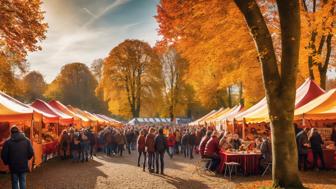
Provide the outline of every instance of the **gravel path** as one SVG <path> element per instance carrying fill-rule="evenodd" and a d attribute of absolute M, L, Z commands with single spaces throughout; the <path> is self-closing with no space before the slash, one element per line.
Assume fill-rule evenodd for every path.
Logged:
<path fill-rule="evenodd" d="M 270 177 L 260 178 L 259 176 L 249 177 L 234 177 L 231 182 L 221 176 L 217 176 L 206 174 L 199 175 L 195 170 L 195 164 L 198 160 L 197 156 L 194 160 L 186 159 L 180 156 L 175 156 L 172 160 L 165 155 L 166 165 L 165 175 L 149 174 L 147 170 L 143 173 L 142 168 L 136 167 L 136 156 L 134 152 L 131 156 L 127 154 L 123 157 L 105 157 L 102 153 L 87 163 L 73 163 L 69 161 L 63 161 L 56 159 L 50 161 L 27 176 L 28 188 L 37 189 L 109 189 L 120 188 L 127 189 L 144 188 L 149 189 L 153 188 L 168 189 L 209 189 L 217 188 L 221 189 L 240 188 L 257 188 L 261 186 L 269 186 L 271 183 Z M 336 175 L 335 171 L 319 172 L 308 172 L 301 175 L 306 187 L 314 188 L 321 188 L 328 189 L 335 188 L 336 180 Z M 0 174 L 0 189 L 5 189 L 10 188 L 9 175 Z"/>

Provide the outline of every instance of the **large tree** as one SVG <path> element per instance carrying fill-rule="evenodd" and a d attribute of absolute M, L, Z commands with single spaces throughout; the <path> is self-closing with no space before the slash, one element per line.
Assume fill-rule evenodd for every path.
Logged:
<path fill-rule="evenodd" d="M 42 99 L 45 97 L 43 96 L 46 89 L 47 85 L 42 74 L 36 71 L 31 71 L 23 77 L 21 81 L 22 98 L 26 103 L 31 102 L 36 99 Z"/>
<path fill-rule="evenodd" d="M 72 63 L 66 65 L 62 67 L 61 71 L 57 77 L 52 82 L 45 93 L 46 97 L 50 99 L 54 99 L 59 100 L 63 103 L 67 105 L 69 104 L 82 109 L 95 112 L 104 112 L 104 104 L 97 98 L 95 94 L 95 90 L 97 86 L 97 82 L 87 66 L 82 63 Z"/>
<path fill-rule="evenodd" d="M 277 7 L 280 20 L 281 40 L 281 58 L 279 68 L 278 66 L 271 36 L 256 0 L 235 0 L 235 2 L 244 16 L 249 29 L 254 40 L 259 54 L 259 59 L 262 69 L 263 81 L 266 93 L 269 112 L 269 116 L 271 121 L 273 161 L 273 184 L 275 187 L 294 188 L 301 188 L 302 186 L 298 172 L 297 161 L 297 154 L 294 127 L 292 125 L 293 119 L 295 98 L 297 69 L 299 58 L 300 36 L 300 7 L 298 0 L 277 0 Z"/>
<path fill-rule="evenodd" d="M 190 64 L 185 75 L 186 82 L 194 88 L 196 98 L 205 106 L 212 108 L 217 108 L 223 106 L 228 106 L 228 98 L 222 95 L 227 95 L 227 89 L 229 86 L 242 83 L 243 89 L 243 95 L 247 105 L 255 104 L 263 95 L 261 73 L 257 58 L 257 52 L 254 47 L 253 41 L 248 34 L 248 31 L 239 15 L 240 14 L 233 1 L 213 0 L 206 1 L 200 0 L 187 1 L 173 0 L 161 0 L 157 8 L 157 14 L 156 18 L 159 24 L 159 32 L 163 37 L 160 45 L 172 44 L 183 58 L 187 60 Z"/>
<path fill-rule="evenodd" d="M 126 117 L 139 117 L 141 112 L 149 110 L 152 112 L 156 112 L 155 108 L 160 104 L 156 102 L 162 97 L 161 85 L 162 87 L 161 72 L 161 67 L 159 59 L 154 50 L 147 43 L 137 40 L 126 40 L 114 48 L 113 48 L 104 62 L 103 71 L 103 75 L 98 90 L 103 91 L 104 97 L 109 103 L 110 111 L 115 114 L 122 115 Z M 146 106 L 145 110 L 141 110 L 141 106 Z"/>
<path fill-rule="evenodd" d="M 14 95 L 16 91 L 16 79 L 13 72 L 12 73 L 12 68 L 11 64 L 7 61 L 6 57 L 2 55 L 0 55 L 0 90 L 5 92 L 10 95 Z"/>
<path fill-rule="evenodd" d="M 164 89 L 167 108 L 168 114 L 172 121 L 175 119 L 177 113 L 183 113 L 177 109 L 185 104 L 184 94 L 186 85 L 183 79 L 185 73 L 187 68 L 187 62 L 178 54 L 174 48 L 166 48 L 162 54 L 161 52 L 160 58 L 162 66 L 162 71 L 164 83 Z"/>
<path fill-rule="evenodd" d="M 14 53 L 17 58 L 24 59 L 28 51 L 35 51 L 40 49 L 38 42 L 46 38 L 45 34 L 48 25 L 44 21 L 44 16 L 41 10 L 41 0 L 0 0 L 0 41 L 3 41 L 0 44 L 0 53 L 5 54 L 8 56 L 12 56 Z M 8 51 L 4 52 L 3 50 L 3 46 L 7 46 Z"/>
<path fill-rule="evenodd" d="M 303 11 L 304 28 L 303 32 L 304 31 L 303 35 L 305 35 L 306 51 L 307 56 L 305 56 L 309 71 L 309 75 L 312 80 L 316 79 L 316 75 L 318 75 L 320 86 L 324 89 L 326 89 L 327 73 L 330 64 L 330 60 L 332 57 L 332 49 L 334 46 L 333 39 L 335 27 L 334 24 L 335 20 L 335 16 L 336 0 L 316 0 L 312 1 L 304 0 L 302 1 Z"/>

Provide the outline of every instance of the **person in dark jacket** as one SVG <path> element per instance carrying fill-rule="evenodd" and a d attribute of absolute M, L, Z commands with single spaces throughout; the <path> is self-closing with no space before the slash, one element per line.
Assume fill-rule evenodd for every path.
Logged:
<path fill-rule="evenodd" d="M 184 132 L 181 139 L 181 149 L 183 153 L 185 158 L 188 157 L 189 153 L 188 150 L 187 146 L 188 148 L 189 140 L 189 136 L 190 136 L 187 130 L 185 131 Z"/>
<path fill-rule="evenodd" d="M 311 146 L 311 147 L 313 154 L 313 166 L 314 170 L 316 168 L 317 170 L 318 166 L 317 164 L 318 158 L 319 158 L 321 162 L 322 166 L 322 170 L 323 169 L 325 168 L 325 164 L 323 155 L 322 146 L 324 143 L 321 137 L 321 136 L 316 129 L 312 128 L 311 131 L 311 133 L 309 139 Z"/>
<path fill-rule="evenodd" d="M 331 136 L 331 139 L 334 143 L 336 147 L 336 126 L 334 126 L 333 129 Z"/>
<path fill-rule="evenodd" d="M 89 153 L 89 158 L 92 159 L 93 159 L 93 155 L 97 156 L 95 155 L 96 149 L 96 145 L 97 141 L 96 143 L 97 138 L 95 133 L 92 132 L 91 128 L 89 128 L 87 133 L 89 140 L 90 144 Z"/>
<path fill-rule="evenodd" d="M 3 148 L 1 154 L 1 158 L 5 165 L 8 165 L 11 173 L 11 180 L 13 189 L 26 189 L 26 173 L 29 172 L 29 168 L 28 161 L 33 157 L 34 153 L 32 145 L 29 139 L 25 137 L 23 133 L 21 133 L 17 127 L 13 126 L 11 129 L 11 137 L 4 143 Z"/>
<path fill-rule="evenodd" d="M 67 150 L 70 142 L 70 138 L 66 130 L 65 129 L 62 133 L 62 135 L 60 139 L 60 144 L 61 150 L 63 154 L 63 157 L 60 157 L 64 160 L 66 159 L 67 155 Z"/>
<path fill-rule="evenodd" d="M 160 160 L 160 174 L 164 175 L 164 154 L 167 149 L 168 149 L 167 144 L 167 140 L 164 134 L 163 135 L 163 130 L 161 127 L 159 130 L 159 133 L 155 138 L 154 146 L 156 154 L 156 172 L 158 175 L 159 171 L 159 158 Z"/>
<path fill-rule="evenodd" d="M 272 162 L 272 146 L 271 142 L 267 136 L 264 136 L 262 139 L 262 143 L 260 145 L 260 151 L 262 155 L 260 161 L 260 165 L 261 171 L 265 170 L 265 169 L 267 166 L 267 164 Z"/>
<path fill-rule="evenodd" d="M 150 133 L 146 135 L 145 142 L 146 151 L 148 155 L 148 169 L 151 174 L 154 170 L 154 158 L 155 148 L 154 146 L 155 136 L 154 134 L 155 130 L 154 128 L 150 128 L 149 132 Z"/>
<path fill-rule="evenodd" d="M 239 135 L 238 134 L 234 134 L 233 137 L 233 138 L 230 142 L 231 147 L 232 145 L 232 149 L 236 150 L 240 150 L 239 149 L 241 145 L 242 144 L 240 138 L 239 140 Z"/>
<path fill-rule="evenodd" d="M 190 159 L 191 159 L 195 158 L 193 156 L 193 151 L 195 147 L 196 143 L 196 139 L 197 141 L 195 131 L 192 129 L 190 132 L 188 143 L 188 150 Z"/>
<path fill-rule="evenodd" d="M 143 129 L 140 133 L 140 134 L 137 141 L 137 144 L 138 154 L 139 152 L 138 157 L 138 167 L 140 167 L 140 160 L 143 153 L 144 156 L 143 167 L 143 171 L 145 171 L 146 162 L 146 158 L 145 143 L 145 135 L 144 137 L 145 132 Z"/>
<path fill-rule="evenodd" d="M 218 134 L 217 131 L 213 131 L 212 134 L 211 138 L 210 138 L 205 147 L 204 156 L 207 158 L 211 158 L 212 160 L 209 168 L 211 171 L 215 171 L 220 162 L 219 152 L 220 150 L 219 145 L 219 141 L 217 135 Z"/>
<path fill-rule="evenodd" d="M 309 142 L 307 132 L 308 132 L 307 128 L 304 128 L 303 130 L 299 132 L 296 136 L 297 145 L 299 158 L 298 159 L 298 164 L 299 170 L 301 170 L 302 162 L 304 166 L 304 170 L 307 170 L 308 152 Z"/>
<path fill-rule="evenodd" d="M 128 129 L 125 133 L 126 141 L 126 146 L 129 154 L 131 154 L 131 147 L 134 135 L 133 131 L 129 130 Z"/>

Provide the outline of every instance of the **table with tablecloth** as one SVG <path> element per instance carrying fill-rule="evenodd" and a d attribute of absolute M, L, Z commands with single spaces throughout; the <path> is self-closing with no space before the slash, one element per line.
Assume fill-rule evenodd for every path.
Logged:
<path fill-rule="evenodd" d="M 335 150 L 331 149 L 323 149 L 323 155 L 325 163 L 325 168 L 329 169 L 333 169 L 334 168 L 334 164 L 336 163 L 334 159 Z M 313 165 L 313 154 L 311 150 L 309 150 L 308 153 L 308 167 L 310 167 L 310 169 Z M 319 167 L 321 167 L 321 163 L 319 159 L 318 162 Z"/>
<path fill-rule="evenodd" d="M 42 146 L 42 148 L 43 154 L 47 154 L 48 156 L 48 154 L 57 153 L 58 149 L 58 141 L 51 141 L 53 142 L 44 143 Z"/>
<path fill-rule="evenodd" d="M 261 155 L 260 153 L 249 152 L 251 153 L 243 152 L 226 152 L 222 151 L 219 153 L 221 161 L 218 169 L 219 172 L 223 173 L 225 169 L 225 162 L 235 162 L 239 163 L 244 175 L 255 175 L 259 173 L 259 167 Z"/>

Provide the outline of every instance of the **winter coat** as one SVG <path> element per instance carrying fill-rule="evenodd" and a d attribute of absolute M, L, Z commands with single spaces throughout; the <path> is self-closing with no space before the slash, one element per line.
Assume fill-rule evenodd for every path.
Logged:
<path fill-rule="evenodd" d="M 331 139 L 334 143 L 336 146 L 336 131 L 334 130 L 333 130 L 331 135 Z"/>
<path fill-rule="evenodd" d="M 128 144 L 130 144 L 133 140 L 134 134 L 135 133 L 130 131 L 126 133 L 126 139 Z"/>
<path fill-rule="evenodd" d="M 155 137 L 154 145 L 155 151 L 161 153 L 166 151 L 168 147 L 167 145 L 167 141 L 166 137 L 162 134 L 160 134 Z"/>
<path fill-rule="evenodd" d="M 64 134 L 62 134 L 60 141 L 60 146 L 62 149 L 66 149 L 70 143 L 70 136 L 66 133 Z"/>
<path fill-rule="evenodd" d="M 181 133 L 178 131 L 176 131 L 175 134 L 175 138 L 176 142 L 181 142 Z"/>
<path fill-rule="evenodd" d="M 112 144 L 112 133 L 109 131 L 108 131 L 104 133 L 104 140 L 106 145 L 108 145 Z"/>
<path fill-rule="evenodd" d="M 119 145 L 122 145 L 126 143 L 126 142 L 125 138 L 123 134 L 117 133 L 115 136 L 116 143 Z"/>
<path fill-rule="evenodd" d="M 23 133 L 15 133 L 4 143 L 1 155 L 2 160 L 4 164 L 9 166 L 11 173 L 21 173 L 28 172 L 29 170 L 28 161 L 33 157 L 34 153 L 32 145 L 29 139 L 25 137 Z"/>
<path fill-rule="evenodd" d="M 267 139 L 263 141 L 260 146 L 260 150 L 262 154 L 262 158 L 268 162 L 272 162 L 272 151 L 271 142 Z"/>
<path fill-rule="evenodd" d="M 155 136 L 152 134 L 150 133 L 146 136 L 145 143 L 147 150 L 147 152 L 155 152 L 154 143 Z"/>
<path fill-rule="evenodd" d="M 305 131 L 303 130 L 299 132 L 296 137 L 298 152 L 300 154 L 307 154 L 308 152 L 308 147 L 303 145 L 308 144 L 309 140 L 308 142 L 308 137 L 307 133 L 303 132 Z"/>
<path fill-rule="evenodd" d="M 145 137 L 142 135 L 141 134 L 138 138 L 137 142 L 137 146 L 138 152 L 145 152 Z"/>
<path fill-rule="evenodd" d="M 207 143 L 210 139 L 210 137 L 204 136 L 201 141 L 199 147 L 199 151 L 202 157 L 203 156 L 204 156 L 205 147 Z"/>
<path fill-rule="evenodd" d="M 219 141 L 217 137 L 216 136 L 212 136 L 206 144 L 205 146 L 204 155 L 210 157 L 212 157 L 214 154 L 218 154 L 219 150 Z"/>
<path fill-rule="evenodd" d="M 145 145 L 147 149 L 147 152 L 155 152 L 154 141 L 155 137 L 154 135 L 150 133 L 150 134 L 147 135 L 145 141 Z"/>
<path fill-rule="evenodd" d="M 322 146 L 324 143 L 322 139 L 320 134 L 316 132 L 314 132 L 310 138 L 310 142 L 312 151 L 316 152 L 318 151 L 322 151 Z"/>
<path fill-rule="evenodd" d="M 174 147 L 176 142 L 175 137 L 173 134 L 171 134 L 168 136 L 167 143 L 168 147 Z"/>
<path fill-rule="evenodd" d="M 183 135 L 181 140 L 181 144 L 184 145 L 188 145 L 189 143 L 189 136 L 191 136 L 187 133 Z"/>
<path fill-rule="evenodd" d="M 196 144 L 196 135 L 194 134 L 190 134 L 189 137 L 188 144 L 192 146 L 195 146 Z"/>
<path fill-rule="evenodd" d="M 92 146 L 96 145 L 96 136 L 92 131 L 88 131 L 87 135 L 90 142 L 91 147 Z"/>
<path fill-rule="evenodd" d="M 241 142 L 240 139 L 234 140 L 236 139 L 232 139 L 230 142 L 230 146 L 231 145 L 233 149 L 239 150 L 240 146 L 241 146 Z"/>

